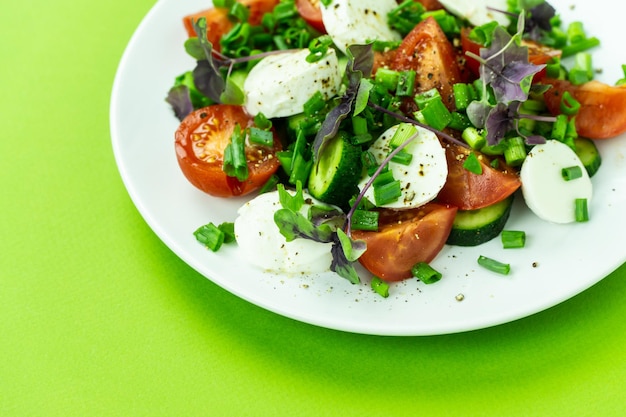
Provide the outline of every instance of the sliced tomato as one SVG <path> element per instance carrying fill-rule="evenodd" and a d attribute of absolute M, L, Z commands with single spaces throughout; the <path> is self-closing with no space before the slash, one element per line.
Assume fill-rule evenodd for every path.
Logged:
<path fill-rule="evenodd" d="M 183 17 L 183 25 L 189 37 L 193 37 L 197 36 L 192 22 L 204 16 L 207 22 L 207 38 L 212 43 L 215 50 L 220 51 L 220 46 L 219 41 L 223 35 L 227 33 L 233 28 L 234 24 L 228 17 L 228 10 L 223 8 L 209 8 Z M 248 22 L 253 25 L 260 25 L 263 14 L 271 12 L 280 0 L 238 0 L 250 10 L 250 14 Z"/>
<path fill-rule="evenodd" d="M 454 144 L 450 144 L 445 147 L 448 166 L 448 176 L 445 184 L 437 197 L 438 202 L 455 206 L 462 210 L 474 210 L 488 206 L 503 200 L 515 192 L 521 185 L 518 173 L 509 168 L 499 169 L 493 168 L 484 156 L 478 158 L 482 167 L 482 175 L 474 174 L 463 167 L 464 161 L 470 150 L 462 146 Z"/>
<path fill-rule="evenodd" d="M 359 259 L 360 263 L 373 274 L 387 281 L 397 281 L 412 277 L 411 268 L 419 262 L 429 262 L 433 260 L 443 247 L 449 235 L 457 211 L 456 207 L 433 203 L 429 203 L 418 208 L 407 210 L 393 210 L 385 209 L 380 212 L 378 231 L 366 231 L 356 230 L 352 232 L 352 238 L 364 240 L 367 245 L 367 249 Z"/>
<path fill-rule="evenodd" d="M 443 9 L 444 8 L 442 4 L 437 0 L 418 0 L 418 2 L 422 4 L 427 11 L 431 11 Z"/>
<path fill-rule="evenodd" d="M 175 149 L 178 163 L 184 175 L 194 186 L 211 195 L 221 197 L 228 197 L 244 195 L 256 190 L 262 186 L 279 167 L 279 163 L 275 153 L 281 149 L 280 139 L 274 133 L 274 147 L 268 147 L 257 145 L 246 145 L 246 153 L 249 175 L 245 181 L 240 181 L 236 178 L 227 176 L 222 169 L 224 150 L 229 143 L 236 125 L 246 128 L 254 125 L 254 119 L 244 111 L 242 106 L 216 104 L 192 112 L 183 120 L 175 133 Z"/>
<path fill-rule="evenodd" d="M 555 115 L 561 113 L 560 108 L 563 93 L 567 90 L 582 106 L 575 117 L 577 133 L 581 136 L 593 139 L 604 139 L 611 138 L 626 132 L 626 85 L 620 86 L 611 86 L 597 81 L 593 81 L 577 86 L 562 80 L 544 79 L 543 83 L 552 85 L 551 89 L 544 94 L 546 104 L 550 112 Z"/>
<path fill-rule="evenodd" d="M 449 109 L 454 109 L 453 84 L 463 81 L 457 60 L 457 55 L 452 44 L 447 38 L 437 22 L 433 17 L 429 17 L 417 25 L 405 38 L 394 54 L 389 63 L 390 68 L 394 70 L 415 70 L 417 74 L 415 86 L 415 93 L 424 92 L 436 87 L 441 95 L 444 103 Z"/>
<path fill-rule="evenodd" d="M 523 40 L 522 44 L 528 48 L 529 58 L 529 62 L 538 65 L 547 64 L 553 58 L 561 56 L 562 50 L 555 49 L 530 40 Z M 466 66 L 473 75 L 479 77 L 479 69 L 480 63 L 475 59 L 465 55 L 467 51 L 479 56 L 480 54 L 481 45 L 471 40 L 469 36 L 471 29 L 466 27 L 461 30 L 461 45 L 466 62 Z M 544 69 L 533 76 L 533 82 L 538 82 L 546 76 L 546 70 Z"/>
<path fill-rule="evenodd" d="M 310 26 L 314 28 L 318 31 L 322 33 L 327 33 L 322 19 L 322 15 L 320 7 L 320 0 L 296 0 L 296 6 L 299 14 Z"/>

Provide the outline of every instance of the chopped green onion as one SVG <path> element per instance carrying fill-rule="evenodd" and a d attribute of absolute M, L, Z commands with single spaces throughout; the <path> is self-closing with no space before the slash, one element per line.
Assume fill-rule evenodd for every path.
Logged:
<path fill-rule="evenodd" d="M 463 131 L 467 128 L 473 126 L 469 118 L 466 114 L 454 110 L 451 114 L 451 120 L 448 126 L 449 128 L 454 129 L 458 131 Z"/>
<path fill-rule="evenodd" d="M 469 104 L 472 100 L 469 90 L 469 85 L 465 83 L 457 83 L 453 85 L 453 91 L 456 109 L 459 110 L 466 110 Z"/>
<path fill-rule="evenodd" d="M 378 226 L 379 212 L 370 210 L 356 209 L 353 213 L 351 220 L 351 226 L 353 230 L 357 230 L 378 231 Z"/>
<path fill-rule="evenodd" d="M 526 235 L 524 231 L 503 230 L 501 234 L 501 238 L 502 244 L 504 249 L 517 248 L 523 248 L 525 245 Z"/>
<path fill-rule="evenodd" d="M 277 174 L 273 174 L 263 185 L 259 190 L 259 194 L 263 194 L 271 191 L 275 189 L 276 189 L 277 184 L 281 181 Z"/>
<path fill-rule="evenodd" d="M 304 114 L 307 116 L 311 116 L 317 113 L 325 107 L 326 101 L 323 94 L 318 90 L 305 102 L 303 106 Z"/>
<path fill-rule="evenodd" d="M 371 287 L 376 293 L 385 298 L 389 297 L 389 284 L 381 279 L 381 278 L 374 276 L 371 281 Z"/>
<path fill-rule="evenodd" d="M 397 88 L 400 75 L 399 71 L 392 70 L 385 68 L 381 68 L 376 71 L 375 78 L 375 82 L 379 84 L 384 86 L 387 90 L 391 91 L 395 91 Z"/>
<path fill-rule="evenodd" d="M 194 233 L 196 240 L 214 252 L 218 251 L 221 247 L 225 240 L 225 233 L 217 226 L 212 223 L 209 223 L 198 228 Z"/>
<path fill-rule="evenodd" d="M 233 5 L 235 2 L 235 0 L 214 0 L 213 3 L 214 7 L 219 8 L 225 8 L 230 9 Z"/>
<path fill-rule="evenodd" d="M 412 96 L 414 92 L 416 75 L 416 70 L 407 70 L 399 73 L 399 77 L 397 83 L 396 92 L 396 96 L 401 97 L 405 97 Z"/>
<path fill-rule="evenodd" d="M 436 99 L 429 100 L 421 112 L 427 124 L 437 130 L 443 130 L 449 125 L 452 120 L 451 114 L 444 104 L 440 97 Z"/>
<path fill-rule="evenodd" d="M 555 79 L 565 79 L 565 72 L 566 72 L 561 63 L 560 57 L 553 57 L 546 65 L 546 73 L 547 77 Z"/>
<path fill-rule="evenodd" d="M 477 261 L 479 265 L 480 265 L 489 270 L 493 272 L 499 273 L 504 275 L 508 275 L 510 271 L 510 264 L 503 263 L 493 259 L 480 255 Z"/>
<path fill-rule="evenodd" d="M 259 129 L 268 130 L 272 128 L 272 121 L 266 117 L 263 113 L 258 113 L 254 118 L 254 123 Z"/>
<path fill-rule="evenodd" d="M 585 198 L 579 198 L 575 200 L 575 218 L 576 222 L 585 222 L 589 220 L 588 205 L 588 200 Z"/>
<path fill-rule="evenodd" d="M 418 133 L 417 128 L 409 123 L 404 123 L 399 125 L 390 141 L 390 147 L 393 149 L 397 148 L 403 145 L 406 141 L 411 139 L 411 138 Z"/>
<path fill-rule="evenodd" d="M 404 150 L 401 150 L 401 151 L 392 156 L 391 161 L 399 164 L 407 166 L 411 163 L 413 156 L 414 155 Z"/>
<path fill-rule="evenodd" d="M 581 104 L 573 97 L 569 91 L 565 91 L 562 96 L 560 107 L 561 113 L 565 114 L 569 116 L 573 116 L 577 114 L 581 107 Z"/>
<path fill-rule="evenodd" d="M 228 13 L 228 17 L 233 20 L 239 22 L 247 22 L 250 14 L 250 10 L 245 6 L 241 3 L 235 1 L 231 6 Z"/>
<path fill-rule="evenodd" d="M 418 94 L 414 97 L 414 100 L 418 106 L 419 109 L 423 109 L 431 100 L 437 100 L 437 99 L 441 100 L 441 96 L 439 92 L 435 87 L 431 89 L 426 91 L 422 93 Z"/>
<path fill-rule="evenodd" d="M 333 44 L 332 38 L 328 35 L 323 35 L 313 39 L 309 45 L 310 54 L 306 57 L 306 61 L 310 63 L 316 62 L 322 59 L 326 54 L 329 48 Z"/>
<path fill-rule="evenodd" d="M 230 139 L 230 142 L 224 150 L 223 170 L 229 177 L 235 177 L 240 181 L 245 181 L 248 177 L 248 168 L 245 151 L 245 146 L 246 130 L 242 130 L 239 124 L 237 124 Z"/>
<path fill-rule="evenodd" d="M 554 139 L 561 141 L 565 138 L 566 132 L 567 131 L 568 117 L 565 115 L 561 114 L 556 116 L 556 120 L 553 124 L 552 130 L 550 136 Z"/>
<path fill-rule="evenodd" d="M 581 167 L 576 165 L 577 166 L 572 166 L 564 168 L 562 168 L 561 172 L 562 176 L 565 181 L 570 181 L 582 177 L 582 169 Z"/>
<path fill-rule="evenodd" d="M 592 64 L 592 59 L 591 54 L 582 52 L 576 54 L 575 58 L 575 62 L 574 66 L 570 69 L 569 73 L 568 78 L 571 83 L 575 85 L 580 85 L 592 80 L 594 76 Z"/>
<path fill-rule="evenodd" d="M 467 128 L 463 130 L 462 137 L 469 146 L 473 149 L 482 149 L 487 144 L 485 136 L 476 128 L 472 126 Z"/>
<path fill-rule="evenodd" d="M 425 284 L 432 284 L 439 281 L 442 277 L 442 274 L 433 268 L 426 262 L 420 262 L 412 267 L 411 271 L 412 275 Z"/>
<path fill-rule="evenodd" d="M 354 135 L 363 135 L 369 133 L 368 125 L 367 123 L 367 119 L 364 117 L 358 116 L 356 116 L 352 118 L 352 127 Z"/>
<path fill-rule="evenodd" d="M 527 155 L 525 145 L 524 138 L 517 136 L 506 139 L 506 147 L 504 151 L 504 155 L 506 163 L 511 166 L 520 166 L 525 159 Z"/>
<path fill-rule="evenodd" d="M 468 171 L 477 175 L 481 175 L 483 173 L 482 166 L 475 153 L 474 154 L 473 152 L 468 155 L 463 164 L 463 167 Z"/>
<path fill-rule="evenodd" d="M 402 195 L 402 191 L 400 181 L 396 180 L 380 185 L 374 186 L 374 198 L 377 206 L 383 206 L 390 203 L 397 201 L 400 196 Z"/>
<path fill-rule="evenodd" d="M 600 40 L 595 37 L 591 37 L 582 41 L 571 44 L 566 46 L 562 48 L 562 57 L 564 58 L 572 56 L 585 51 L 592 48 L 600 45 Z"/>
<path fill-rule="evenodd" d="M 570 43 L 577 43 L 586 40 L 586 34 L 583 27 L 583 23 L 579 21 L 575 21 L 570 24 L 567 29 L 567 33 L 568 39 Z"/>
<path fill-rule="evenodd" d="M 381 172 L 374 180 L 372 184 L 374 186 L 378 186 L 387 184 L 394 181 L 395 179 L 393 175 L 393 172 L 387 169 L 382 171 Z"/>
<path fill-rule="evenodd" d="M 273 146 L 273 142 L 274 138 L 273 132 L 269 130 L 263 130 L 257 127 L 250 127 L 249 130 L 250 134 L 249 138 L 250 142 L 261 145 L 270 147 Z"/>

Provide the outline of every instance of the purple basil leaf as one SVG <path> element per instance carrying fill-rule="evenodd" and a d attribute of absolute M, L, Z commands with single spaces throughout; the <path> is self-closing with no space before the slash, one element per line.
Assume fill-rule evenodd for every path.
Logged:
<path fill-rule="evenodd" d="M 215 57 L 213 53 L 213 45 L 207 38 L 206 18 L 201 18 L 193 22 L 193 26 L 201 46 L 204 51 L 206 59 L 197 61 L 197 67 L 193 70 L 194 82 L 197 89 L 203 94 L 217 103 L 221 103 L 220 98 L 226 87 L 226 84 L 220 68 L 228 65 L 227 61 L 220 60 Z"/>
<path fill-rule="evenodd" d="M 466 112 L 468 117 L 473 125 L 479 128 L 484 128 L 488 116 L 492 109 L 492 107 L 489 103 L 482 101 L 472 101 L 468 106 Z"/>
<path fill-rule="evenodd" d="M 202 61 L 198 61 L 196 66 L 193 71 L 194 85 L 195 83 L 197 90 L 217 103 L 221 103 L 221 95 L 225 89 L 225 82 L 219 71 L 216 72 L 214 66 L 210 65 L 208 61 L 204 60 Z"/>
<path fill-rule="evenodd" d="M 314 160 L 316 160 L 330 140 L 335 137 L 339 129 L 341 122 L 346 119 L 353 109 L 353 105 L 358 93 L 361 80 L 365 77 L 369 77 L 373 68 L 374 57 L 371 45 L 351 45 L 348 49 L 348 55 L 350 58 L 346 69 L 346 73 L 348 78 L 348 86 L 344 95 L 340 100 L 339 104 L 330 111 L 326 117 L 314 139 L 312 147 Z"/>
<path fill-rule="evenodd" d="M 357 284 L 360 283 L 360 278 L 353 265 L 347 258 L 338 237 L 335 232 L 331 250 L 332 260 L 330 270 L 345 278 L 353 284 Z"/>
<path fill-rule="evenodd" d="M 546 138 L 540 135 L 531 135 L 525 137 L 525 140 L 528 145 L 535 145 L 542 144 L 546 143 Z"/>
<path fill-rule="evenodd" d="M 166 101 L 172 108 L 176 117 L 181 121 L 190 113 L 194 110 L 194 108 L 190 97 L 190 93 L 188 87 L 184 85 L 178 85 L 170 89 L 166 98 Z"/>
<path fill-rule="evenodd" d="M 536 65 L 519 61 L 515 61 L 505 65 L 500 75 L 494 78 L 491 83 L 497 101 L 508 102 L 519 100 L 523 101 L 527 100 L 532 81 L 532 76 L 545 67 L 545 65 Z"/>
<path fill-rule="evenodd" d="M 530 38 L 536 41 L 540 40 L 541 36 L 541 31 L 550 31 L 552 28 L 551 20 L 556 14 L 556 9 L 547 2 L 542 2 L 542 3 L 530 9 L 530 13 L 526 18 L 524 31 L 529 34 Z"/>
<path fill-rule="evenodd" d="M 509 105 L 502 103 L 498 103 L 490 112 L 485 123 L 487 134 L 486 138 L 489 145 L 495 145 L 501 141 L 509 131 L 516 127 L 516 120 L 519 107 L 522 104 L 519 102 L 514 102 Z"/>

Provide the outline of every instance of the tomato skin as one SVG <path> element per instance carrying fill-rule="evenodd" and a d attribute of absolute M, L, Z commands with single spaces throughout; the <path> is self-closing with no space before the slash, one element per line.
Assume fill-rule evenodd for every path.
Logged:
<path fill-rule="evenodd" d="M 530 63 L 537 65 L 547 64 L 551 59 L 561 56 L 562 51 L 545 46 L 531 40 L 523 40 L 522 44 L 528 48 L 528 58 Z M 461 30 L 461 46 L 466 61 L 465 65 L 470 72 L 476 77 L 480 76 L 479 70 L 480 64 L 476 59 L 465 55 L 467 51 L 476 55 L 480 56 L 481 45 L 471 40 L 469 36 L 471 29 L 466 27 Z M 546 75 L 545 68 L 534 75 L 533 82 L 540 82 Z"/>
<path fill-rule="evenodd" d="M 431 262 L 444 246 L 450 232 L 457 211 L 456 207 L 433 203 L 428 203 L 418 208 L 407 210 L 382 210 L 380 214 L 378 231 L 366 231 L 356 230 L 352 232 L 352 238 L 364 240 L 367 245 L 367 250 L 359 259 L 360 263 L 373 274 L 387 281 L 397 281 L 413 277 L 410 269 L 419 262 Z"/>
<path fill-rule="evenodd" d="M 235 178 L 227 176 L 222 169 L 224 148 L 230 143 L 230 138 L 237 123 L 243 128 L 253 126 L 253 118 L 246 113 L 241 106 L 216 104 L 192 112 L 183 120 L 175 133 L 175 149 L 178 163 L 183 173 L 190 183 L 199 189 L 211 195 L 219 197 L 229 197 L 246 195 L 260 188 L 279 167 L 279 161 L 274 154 L 282 148 L 279 138 L 274 133 L 274 147 L 252 146 L 246 146 L 246 156 L 248 163 L 249 177 L 242 182 Z"/>
<path fill-rule="evenodd" d="M 626 132 L 626 85 L 620 86 L 612 86 L 596 81 L 591 81 L 576 87 L 568 81 L 549 79 L 544 79 L 542 83 L 552 85 L 551 89 L 544 94 L 544 98 L 549 111 L 554 115 L 561 113 L 560 109 L 561 99 L 564 92 L 567 91 L 582 105 L 575 118 L 577 133 L 581 136 L 593 139 L 604 139 L 611 138 Z"/>
<path fill-rule="evenodd" d="M 389 63 L 391 69 L 400 71 L 414 69 L 417 73 L 415 87 L 416 94 L 436 88 L 440 93 L 444 103 L 450 110 L 454 110 L 453 84 L 464 81 L 457 60 L 457 55 L 452 44 L 447 38 L 437 22 L 432 16 L 422 21 L 408 34 L 394 53 Z M 414 108 L 406 111 L 418 110 Z"/>
<path fill-rule="evenodd" d="M 482 174 L 478 175 L 470 172 L 462 166 L 470 150 L 457 144 L 447 144 L 446 149 L 446 156 L 448 164 L 448 176 L 444 186 L 436 198 L 438 202 L 455 206 L 460 210 L 474 210 L 491 205 L 503 200 L 515 192 L 522 185 L 518 173 L 509 168 L 501 170 L 493 168 L 483 156 L 478 158 L 482 167 Z"/>
<path fill-rule="evenodd" d="M 303 19 L 312 27 L 318 31 L 323 34 L 327 33 L 323 22 L 322 17 L 319 0 L 296 0 L 296 5 L 298 12 Z"/>
<path fill-rule="evenodd" d="M 199 19 L 201 17 L 205 17 L 207 22 L 207 39 L 212 43 L 215 50 L 220 52 L 221 48 L 219 42 L 223 35 L 230 31 L 235 26 L 228 18 L 228 10 L 221 8 L 209 8 L 183 17 L 183 25 L 189 37 L 193 37 L 197 36 L 193 26 L 192 21 Z M 261 19 L 264 13 L 270 12 L 278 4 L 280 0 L 237 0 L 250 9 L 249 23 L 253 25 L 257 25 L 261 23 Z"/>

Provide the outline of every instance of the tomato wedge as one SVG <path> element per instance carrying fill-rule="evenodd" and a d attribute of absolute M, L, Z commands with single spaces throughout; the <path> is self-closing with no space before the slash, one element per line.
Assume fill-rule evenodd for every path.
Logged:
<path fill-rule="evenodd" d="M 175 133 L 175 149 L 178 163 L 183 173 L 190 183 L 201 190 L 211 195 L 221 197 L 229 197 L 245 195 L 260 188 L 279 167 L 279 162 L 275 154 L 282 148 L 278 136 L 274 133 L 274 147 L 268 147 L 257 145 L 246 145 L 246 153 L 249 175 L 245 181 L 240 181 L 236 178 L 227 176 L 222 168 L 224 151 L 237 124 L 244 128 L 254 125 L 254 119 L 244 111 L 242 106 L 216 104 L 192 112 L 183 120 Z"/>
<path fill-rule="evenodd" d="M 442 97 L 444 104 L 450 109 L 454 109 L 453 84 L 463 81 L 457 59 L 457 55 L 452 44 L 447 38 L 435 19 L 431 16 L 421 22 L 408 34 L 394 53 L 389 65 L 391 69 L 400 71 L 414 69 L 417 73 L 415 87 L 415 94 L 437 88 Z"/>
<path fill-rule="evenodd" d="M 568 81 L 548 79 L 544 79 L 542 83 L 549 84 L 553 87 L 543 95 L 549 111 L 555 115 L 561 113 L 560 108 L 562 95 L 567 91 L 582 105 L 576 116 L 576 127 L 578 135 L 592 139 L 604 139 L 611 138 L 626 132 L 626 85 L 620 86 L 611 86 L 594 80 L 578 86 L 573 85 Z"/>
<path fill-rule="evenodd" d="M 193 37 L 197 36 L 193 26 L 192 22 L 204 16 L 207 22 L 207 39 L 212 43 L 215 50 L 220 51 L 220 39 L 233 28 L 234 24 L 228 17 L 228 10 L 223 8 L 210 8 L 183 17 L 183 24 L 188 36 Z M 250 9 L 250 14 L 248 22 L 253 25 L 260 25 L 263 14 L 272 11 L 279 2 L 279 0 L 237 0 Z"/>
<path fill-rule="evenodd" d="M 557 49 L 551 48 L 530 40 L 522 40 L 522 44 L 528 48 L 528 58 L 530 63 L 537 65 L 547 64 L 551 59 L 562 56 L 562 51 Z M 474 76 L 479 77 L 479 69 L 480 63 L 474 59 L 464 54 L 470 52 L 476 55 L 480 55 L 481 45 L 471 40 L 469 36 L 471 29 L 466 27 L 461 30 L 461 45 L 466 62 L 466 66 Z M 546 76 L 545 68 L 533 76 L 533 81 L 538 82 Z"/>
<path fill-rule="evenodd" d="M 428 203 L 418 208 L 407 210 L 395 210 L 385 209 L 380 212 L 378 231 L 368 231 L 356 230 L 352 232 L 352 238 L 364 240 L 367 244 L 367 250 L 359 259 L 360 263 L 373 274 L 387 281 L 397 281 L 412 277 L 411 268 L 419 262 L 430 262 L 441 250 L 445 244 L 451 229 L 458 208 L 435 203 Z"/>
<path fill-rule="evenodd" d="M 450 143 L 446 148 L 446 156 L 448 164 L 448 176 L 445 184 L 437 197 L 438 202 L 455 206 L 461 210 L 474 210 L 491 205 L 503 200 L 515 192 L 522 185 L 518 175 L 514 170 L 506 168 L 502 170 L 493 168 L 485 158 L 478 157 L 482 168 L 482 174 L 478 175 L 471 172 L 463 167 L 464 161 L 470 150 L 462 146 Z"/>
<path fill-rule="evenodd" d="M 320 7 L 320 0 L 296 0 L 296 5 L 298 12 L 303 19 L 312 27 L 321 33 L 325 34 L 326 32 L 322 18 L 322 15 Z"/>

